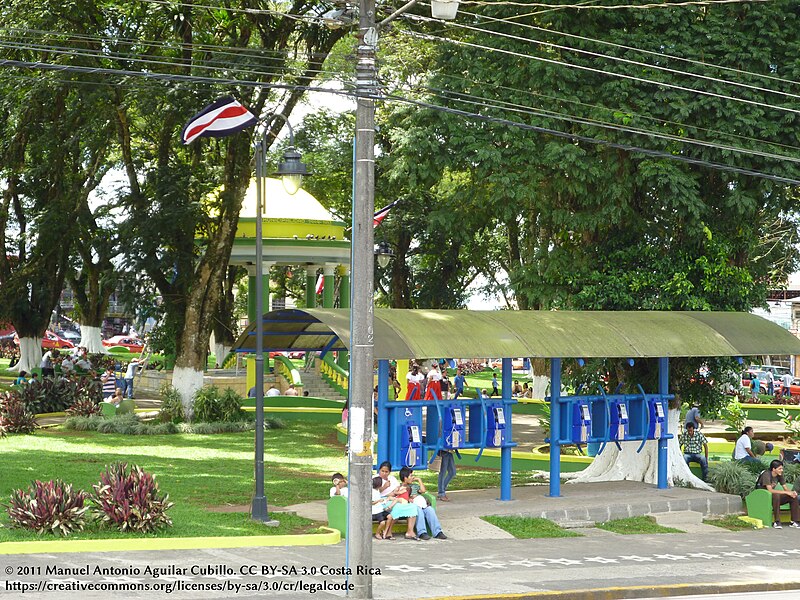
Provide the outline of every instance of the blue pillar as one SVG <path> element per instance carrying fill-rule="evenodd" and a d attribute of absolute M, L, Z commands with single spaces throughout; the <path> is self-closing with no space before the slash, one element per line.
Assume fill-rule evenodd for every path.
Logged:
<path fill-rule="evenodd" d="M 560 448 L 559 441 L 563 435 L 560 430 L 561 422 L 560 387 L 561 387 L 561 358 L 553 358 L 551 361 L 551 369 L 550 386 L 551 390 L 550 401 L 551 414 L 550 419 L 551 426 L 550 431 L 550 474 L 549 497 L 560 497 Z"/>
<path fill-rule="evenodd" d="M 658 481 L 657 485 L 658 489 L 668 489 L 667 476 L 668 454 L 668 440 L 666 436 L 668 433 L 668 426 L 669 418 L 665 420 L 662 436 L 658 441 Z M 658 393 L 665 397 L 669 392 L 669 360 L 666 356 L 658 359 Z M 667 416 L 669 407 L 665 407 Z"/>
<path fill-rule="evenodd" d="M 512 499 L 511 494 L 511 473 L 512 469 L 511 448 L 507 445 L 513 441 L 512 434 L 512 420 L 511 403 L 504 403 L 504 409 L 506 421 L 505 443 L 501 448 L 501 501 L 509 501 Z M 513 383 L 512 378 L 512 359 L 508 358 L 502 358 L 502 399 L 510 401 L 512 398 Z"/>
<path fill-rule="evenodd" d="M 377 464 L 379 465 L 384 461 L 389 460 L 389 411 L 387 407 L 388 399 L 389 371 L 389 360 L 378 360 L 378 417 Z"/>

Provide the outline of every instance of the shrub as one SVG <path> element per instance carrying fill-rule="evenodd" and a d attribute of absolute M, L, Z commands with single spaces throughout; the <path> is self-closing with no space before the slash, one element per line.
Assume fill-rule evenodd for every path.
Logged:
<path fill-rule="evenodd" d="M 67 430 L 82 431 L 96 431 L 99 423 L 105 420 L 102 416 L 96 415 L 87 417 L 83 416 L 77 416 L 69 417 L 64 421 L 64 426 Z"/>
<path fill-rule="evenodd" d="M 743 430 L 746 424 L 748 417 L 748 411 L 744 410 L 738 401 L 734 399 L 725 406 L 721 412 L 724 420 L 727 426 L 727 430 L 739 432 Z"/>
<path fill-rule="evenodd" d="M 196 393 L 193 406 L 194 412 L 193 421 L 210 423 L 215 422 L 229 422 L 240 421 L 244 418 L 245 414 L 241 407 L 242 398 L 232 390 L 228 388 L 221 393 L 218 388 L 211 386 L 205 386 Z"/>
<path fill-rule="evenodd" d="M 72 484 L 66 484 L 60 480 L 44 482 L 36 480 L 26 491 L 19 489 L 12 491 L 10 502 L 6 507 L 10 520 L 14 526 L 34 530 L 41 534 L 46 532 L 66 536 L 73 532 L 82 530 L 85 525 L 85 514 L 89 507 L 84 505 L 88 494 L 82 490 L 73 491 Z"/>
<path fill-rule="evenodd" d="M 0 396 L 0 429 L 8 433 L 19 433 L 28 434 L 33 433 L 38 425 L 35 415 L 30 411 L 26 407 L 19 392 L 15 390 L 3 392 Z"/>
<path fill-rule="evenodd" d="M 716 464 L 712 464 L 709 469 L 708 482 L 720 493 L 736 494 L 744 497 L 754 489 L 755 485 L 755 478 L 749 469 L 742 464 L 736 461 L 724 461 Z"/>
<path fill-rule="evenodd" d="M 93 486 L 94 492 L 92 500 L 98 520 L 103 523 L 117 528 L 121 531 L 152 532 L 164 527 L 171 526 L 172 522 L 166 511 L 173 506 L 167 494 L 161 495 L 154 476 L 147 473 L 137 466 L 124 463 L 116 463 L 106 468 L 100 479 L 99 483 Z"/>
<path fill-rule="evenodd" d="M 785 464 L 784 469 L 784 477 L 788 485 L 793 485 L 800 475 L 800 464 L 794 463 L 790 464 Z"/>
<path fill-rule="evenodd" d="M 161 388 L 160 392 L 162 401 L 159 413 L 159 420 L 163 422 L 179 423 L 184 421 L 185 417 L 180 395 L 176 389 L 172 385 L 165 383 Z"/>
<path fill-rule="evenodd" d="M 78 431 L 97 431 L 101 433 L 131 435 L 165 435 L 178 433 L 178 427 L 172 423 L 165 423 L 155 424 L 147 422 L 141 422 L 135 414 L 128 414 L 105 418 L 99 416 L 83 417 L 69 417 L 64 424 L 66 429 Z"/>
<path fill-rule="evenodd" d="M 90 417 L 94 415 L 99 415 L 101 412 L 101 407 L 93 400 L 85 396 L 84 396 L 76 400 L 70 407 L 65 410 L 67 416 L 77 416 Z"/>

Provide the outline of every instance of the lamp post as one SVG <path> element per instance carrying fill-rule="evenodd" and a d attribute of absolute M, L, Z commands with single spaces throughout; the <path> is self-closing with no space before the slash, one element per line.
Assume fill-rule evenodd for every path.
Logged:
<path fill-rule="evenodd" d="M 378 263 L 381 268 L 386 268 L 394 254 L 394 252 L 386 241 L 381 241 L 376 245 L 374 253 L 376 257 Z"/>
<path fill-rule="evenodd" d="M 372 545 L 371 500 L 373 408 L 374 314 L 373 297 L 374 289 L 374 236 L 373 227 L 375 182 L 374 177 L 375 101 L 378 91 L 377 72 L 375 59 L 378 40 L 374 0 L 359 0 L 359 38 L 356 67 L 356 102 L 355 171 L 352 240 L 352 285 L 350 319 L 351 323 L 349 445 L 349 512 L 347 546 L 348 566 L 353 565 L 353 598 L 372 598 Z M 379 24 L 383 26 L 413 6 L 417 0 L 411 0 Z"/>
<path fill-rule="evenodd" d="M 255 491 L 251 507 L 251 519 L 274 525 L 278 523 L 269 517 L 264 483 L 264 408 L 263 397 L 264 389 L 263 330 L 263 256 L 262 209 L 266 193 L 266 169 L 267 136 L 270 125 L 275 118 L 281 118 L 289 130 L 289 146 L 283 156 L 283 161 L 279 164 L 277 174 L 281 176 L 285 190 L 291 195 L 295 194 L 302 186 L 302 177 L 308 174 L 306 167 L 300 160 L 301 155 L 294 149 L 294 136 L 291 126 L 285 116 L 277 112 L 268 116 L 264 121 L 264 134 L 254 143 L 256 175 L 256 302 L 256 352 L 255 367 L 256 371 L 255 384 L 256 421 L 255 464 Z"/>

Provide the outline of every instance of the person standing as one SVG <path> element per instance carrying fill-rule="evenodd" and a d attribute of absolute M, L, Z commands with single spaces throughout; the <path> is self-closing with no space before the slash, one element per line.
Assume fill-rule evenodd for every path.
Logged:
<path fill-rule="evenodd" d="M 54 359 L 57 359 L 59 355 L 59 349 L 53 349 L 45 353 L 42 357 L 40 364 L 42 375 L 42 377 L 55 377 L 54 363 Z"/>
<path fill-rule="evenodd" d="M 424 376 L 419 371 L 419 366 L 415 364 L 407 375 L 407 387 L 406 400 L 417 400 L 422 399 L 421 391 L 421 386 Z"/>
<path fill-rule="evenodd" d="M 500 394 L 499 390 L 497 377 L 496 374 L 493 374 L 492 382 L 492 386 L 493 388 L 491 396 L 499 396 Z"/>
<path fill-rule="evenodd" d="M 791 490 L 786 490 L 786 484 L 783 476 L 784 466 L 780 460 L 773 460 L 770 464 L 770 468 L 762 472 L 758 478 L 756 485 L 756 489 L 765 489 L 772 495 L 773 517 L 773 523 L 772 527 L 778 529 L 782 528 L 780 517 L 781 505 L 789 503 L 792 521 L 789 527 L 796 528 L 800 528 L 800 508 L 797 491 Z M 782 489 L 775 489 L 779 483 Z"/>
<path fill-rule="evenodd" d="M 113 367 L 108 366 L 101 378 L 103 399 L 105 400 L 113 396 L 115 393 L 117 385 L 117 381 Z"/>
<path fill-rule="evenodd" d="M 687 422 L 685 426 L 687 431 L 679 436 L 679 443 L 684 449 L 684 459 L 688 466 L 692 462 L 698 463 L 701 467 L 702 477 L 704 481 L 707 479 L 708 469 L 708 445 L 707 440 L 704 435 L 697 430 L 692 422 Z M 703 456 L 700 455 L 703 451 Z"/>
<path fill-rule="evenodd" d="M 767 394 L 771 396 L 774 395 L 774 374 L 770 371 L 766 371 L 766 376 L 765 374 L 767 385 Z"/>
<path fill-rule="evenodd" d="M 791 397 L 791 392 L 790 387 L 793 381 L 793 377 L 792 377 L 791 373 L 787 373 L 782 376 L 783 393 L 785 397 Z"/>
<path fill-rule="evenodd" d="M 437 363 L 432 363 L 429 371 L 427 375 L 427 385 L 424 399 L 427 400 L 438 399 L 442 399 L 442 394 L 441 383 L 442 377 Z"/>
<path fill-rule="evenodd" d="M 759 377 L 757 373 L 753 373 L 751 381 L 751 396 L 755 399 L 757 399 L 760 391 L 760 384 Z"/>
<path fill-rule="evenodd" d="M 464 389 L 466 385 L 466 381 L 465 377 L 462 372 L 460 366 L 457 370 L 457 373 L 453 381 L 455 392 L 453 399 L 458 399 L 460 395 L 464 395 Z"/>
<path fill-rule="evenodd" d="M 137 358 L 132 358 L 127 367 L 124 379 L 125 383 L 125 394 L 129 399 L 133 399 L 133 393 L 134 379 L 139 362 Z"/>
<path fill-rule="evenodd" d="M 684 420 L 686 428 L 691 423 L 695 430 L 698 430 L 703 428 L 704 423 L 700 416 L 700 411 L 698 406 L 696 402 L 694 402 L 689 410 L 686 415 Z"/>
<path fill-rule="evenodd" d="M 761 463 L 755 455 L 752 450 L 752 439 L 754 436 L 754 429 L 750 426 L 746 426 L 742 432 L 735 445 L 733 459 L 745 462 L 752 462 Z"/>

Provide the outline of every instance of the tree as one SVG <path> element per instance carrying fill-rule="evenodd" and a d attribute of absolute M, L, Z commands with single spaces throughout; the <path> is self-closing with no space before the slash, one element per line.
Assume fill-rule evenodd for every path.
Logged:
<path fill-rule="evenodd" d="M 458 195 L 459 215 L 482 215 L 478 239 L 487 239 L 485 265 L 498 266 L 518 307 L 576 309 L 746 310 L 764 303 L 766 290 L 780 281 L 797 266 L 796 188 L 771 180 L 738 173 L 742 169 L 799 179 L 795 116 L 781 92 L 791 92 L 788 82 L 773 76 L 791 73 L 800 42 L 792 33 L 798 14 L 784 1 L 765 6 L 677 7 L 643 11 L 551 11 L 503 22 L 473 18 L 479 30 L 449 31 L 448 35 L 476 45 L 451 45 L 441 40 L 428 79 L 405 96 L 421 95 L 427 103 L 482 114 L 476 119 L 438 110 L 414 110 L 395 139 L 397 175 L 433 190 L 455 173 L 471 182 L 470 193 Z M 651 450 L 636 456 L 598 460 L 583 477 L 645 477 Z M 673 365 L 671 387 L 679 390 L 698 370 L 701 360 Z M 677 448 L 671 443 L 671 474 L 687 479 Z M 511 9 L 500 6 L 481 9 L 481 17 L 509 17 Z M 706 395 L 706 410 L 714 412 L 723 398 L 717 389 Z M 630 145 L 649 149 L 660 156 L 625 151 Z M 713 70 L 708 64 L 728 65 L 739 72 Z M 723 78 L 751 86 L 745 89 L 725 84 Z M 562 136 L 542 134 L 533 127 L 560 132 Z M 556 30 L 530 32 L 525 25 Z M 613 62 L 610 55 L 639 63 Z M 729 95 L 760 104 L 735 102 Z M 596 38 L 622 45 L 599 45 Z M 742 151 L 719 149 L 719 144 Z"/>

